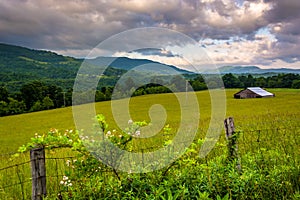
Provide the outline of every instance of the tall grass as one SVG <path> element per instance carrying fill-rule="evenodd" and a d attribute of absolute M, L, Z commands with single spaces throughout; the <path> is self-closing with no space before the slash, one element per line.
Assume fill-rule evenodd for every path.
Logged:
<path fill-rule="evenodd" d="M 133 176 L 137 188 L 146 187 L 145 192 L 139 196 L 153 198 L 148 190 L 152 189 L 157 196 L 161 191 L 162 197 L 174 196 L 177 190 L 180 197 L 184 198 L 201 196 L 209 198 L 228 195 L 232 198 L 245 199 L 252 199 L 265 197 L 269 194 L 273 194 L 269 199 L 275 199 L 279 197 L 291 197 L 288 193 L 294 193 L 297 198 L 297 186 L 299 198 L 299 172 L 300 112 L 299 108 L 300 102 L 300 90 L 272 89 L 271 92 L 275 93 L 276 98 L 256 99 L 233 99 L 233 94 L 239 90 L 226 90 L 227 96 L 227 116 L 234 116 L 236 127 L 241 133 L 239 141 L 239 152 L 244 172 L 242 176 L 226 167 L 221 167 L 226 149 L 226 141 L 223 133 L 217 145 L 206 158 L 201 160 L 197 159 L 195 165 L 190 165 L 181 160 L 165 179 L 169 182 L 151 183 L 157 177 L 161 177 L 160 172 L 155 172 L 142 176 Z M 75 129 L 71 108 L 60 109 L 0 118 L 0 140 L 1 144 L 0 169 L 7 166 L 12 166 L 29 160 L 29 155 L 23 155 L 13 160 L 7 153 L 16 151 L 19 146 L 29 141 L 36 132 L 41 133 L 46 132 L 51 128 L 63 129 Z M 131 118 L 135 121 L 150 120 L 148 113 L 149 108 L 156 104 L 164 105 L 167 115 L 166 123 L 173 127 L 174 135 L 180 121 L 179 108 L 178 102 L 173 94 L 159 94 L 131 98 L 130 103 Z M 30 179 L 30 170 L 29 165 L 24 165 L 18 175 L 15 168 L 0 171 L 0 192 L 0 199 L 19 199 L 22 187 L 18 185 L 1 190 L 1 187 L 13 182 Z M 63 190 L 59 182 L 64 174 L 71 170 L 66 164 L 67 160 L 52 160 L 47 160 L 48 187 L 51 194 Z M 208 91 L 197 92 L 200 109 L 200 118 L 197 138 L 203 139 L 206 133 L 210 119 L 210 111 L 211 103 Z M 130 196 L 125 189 L 132 189 L 132 197 L 142 190 L 134 191 L 132 187 L 125 187 L 126 182 L 120 183 L 109 173 L 104 182 L 96 189 L 90 184 L 90 188 L 99 192 L 99 187 L 104 193 L 110 191 L 113 198 L 121 197 L 121 195 Z M 104 114 L 111 130 L 118 128 L 111 112 L 111 105 L 108 101 L 95 104 L 97 112 Z M 164 136 L 158 134 L 151 139 L 134 140 L 137 149 L 154 147 L 163 144 Z M 64 149 L 47 153 L 47 158 L 66 157 L 74 156 L 73 152 Z M 23 193 L 24 197 L 30 197 L 30 183 L 24 183 Z M 195 190 L 201 191 L 196 195 Z M 251 196 L 242 196 L 243 193 Z M 86 181 L 87 185 L 92 183 Z M 112 187 L 123 187 L 118 189 Z M 216 196 L 211 195 L 216 192 Z M 144 180 L 145 176 L 148 181 Z M 185 156 L 181 159 L 185 160 Z"/>

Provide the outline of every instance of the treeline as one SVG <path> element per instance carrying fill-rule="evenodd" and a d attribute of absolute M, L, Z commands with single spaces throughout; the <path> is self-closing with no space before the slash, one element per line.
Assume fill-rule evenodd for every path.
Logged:
<path fill-rule="evenodd" d="M 31 112 L 50 109 L 55 108 L 59 108 L 65 106 L 71 105 L 71 101 L 72 91 L 64 92 L 60 87 L 53 85 L 48 85 L 39 81 L 35 81 L 30 83 L 24 84 L 21 88 L 19 92 L 13 93 L 9 93 L 5 86 L 0 86 L 0 116 L 11 115 L 23 113 L 27 112 Z"/>
<path fill-rule="evenodd" d="M 265 77 L 254 77 L 251 75 L 246 75 L 236 76 L 232 74 L 226 74 L 222 77 L 225 89 L 226 88 L 239 88 L 254 87 L 275 88 L 292 88 L 299 89 L 300 87 L 300 75 L 298 74 L 280 74 L 275 76 Z"/>
<path fill-rule="evenodd" d="M 154 94 L 175 92 L 186 91 L 186 80 L 181 76 L 174 76 L 169 81 L 165 81 L 160 78 L 153 78 L 152 83 L 138 87 L 136 83 L 129 77 L 124 82 L 117 85 L 116 88 L 112 86 L 100 87 L 97 88 L 96 92 L 91 90 L 84 91 L 73 93 L 72 87 L 64 91 L 61 87 L 51 84 L 47 84 L 40 81 L 35 81 L 24 84 L 18 92 L 14 93 L 10 93 L 8 89 L 4 86 L 0 86 L 0 116 L 4 116 L 38 111 L 71 106 L 73 102 L 75 105 L 97 101 L 96 102 L 111 100 L 114 91 L 114 98 L 122 98 L 130 96 L 137 96 L 149 94 Z M 207 88 L 202 77 L 200 76 L 190 81 L 190 82 L 194 89 L 195 90 L 203 90 Z M 75 96 L 74 103 L 71 96 Z"/>
<path fill-rule="evenodd" d="M 64 107 L 72 105 L 72 101 L 73 89 L 67 89 L 65 92 L 61 87 L 51 84 L 47 84 L 40 81 L 33 81 L 22 86 L 19 92 L 13 93 L 9 93 L 5 86 L 0 86 L 0 116 L 4 116 L 24 113 L 51 109 Z M 173 77 L 168 81 L 165 81 L 159 78 L 154 78 L 150 82 L 152 83 L 138 87 L 134 81 L 130 77 L 125 81 L 114 88 L 115 87 L 110 86 L 98 88 L 96 92 L 92 91 L 76 92 L 75 104 L 79 104 L 91 102 L 97 102 L 111 100 L 114 91 L 114 98 L 122 98 L 130 96 L 137 96 L 149 94 L 154 94 L 176 92 L 181 92 L 192 89 L 195 91 L 205 90 L 207 89 L 207 83 L 212 89 L 214 85 L 218 86 L 213 77 L 209 80 L 205 81 L 201 75 L 198 75 L 187 82 L 183 77 L 178 75 Z M 246 75 L 236 76 L 232 74 L 225 74 L 222 78 L 225 88 L 242 88 L 251 87 L 282 88 L 300 88 L 300 74 L 282 74 L 270 77 L 254 77 L 251 75 Z M 190 84 L 191 88 L 186 87 Z"/>

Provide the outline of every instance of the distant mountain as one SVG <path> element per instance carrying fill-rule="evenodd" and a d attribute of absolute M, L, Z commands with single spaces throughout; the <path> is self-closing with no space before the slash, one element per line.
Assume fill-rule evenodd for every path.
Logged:
<path fill-rule="evenodd" d="M 300 74 L 300 69 L 278 68 L 280 69 L 262 69 L 256 66 L 223 66 L 225 67 L 220 67 L 219 70 L 221 74 L 226 74 L 230 73 L 235 74 L 264 74 L 271 73 L 276 74 L 289 73 Z"/>
<path fill-rule="evenodd" d="M 180 69 L 174 66 L 161 63 L 145 59 L 133 59 L 125 57 L 97 57 L 99 58 L 85 60 L 87 61 L 87 62 L 97 66 L 109 66 L 117 69 L 130 70 L 134 70 L 143 72 L 156 73 L 160 75 L 166 75 L 178 73 L 183 74 L 192 74 L 194 73 L 186 70 Z"/>
<path fill-rule="evenodd" d="M 36 80 L 39 80 L 51 84 L 57 85 L 65 89 L 72 88 L 78 71 L 81 65 L 84 60 L 66 56 L 60 55 L 50 51 L 36 50 L 23 47 L 5 44 L 0 43 L 0 85 L 6 85 L 8 89 L 12 92 L 18 91 L 23 84 Z M 90 64 L 89 70 L 91 76 L 95 76 L 95 73 L 99 71 L 99 67 L 106 67 L 105 63 L 109 64 L 102 76 L 106 77 L 102 81 L 101 86 L 113 85 L 122 74 L 126 73 L 126 71 L 138 66 L 145 65 L 143 73 L 145 72 L 153 74 L 168 75 L 175 72 L 180 74 L 191 73 L 187 71 L 179 69 L 174 66 L 167 65 L 149 60 L 141 59 L 131 59 L 124 57 L 117 58 L 111 57 L 98 57 L 100 58 L 86 60 L 86 62 Z"/>

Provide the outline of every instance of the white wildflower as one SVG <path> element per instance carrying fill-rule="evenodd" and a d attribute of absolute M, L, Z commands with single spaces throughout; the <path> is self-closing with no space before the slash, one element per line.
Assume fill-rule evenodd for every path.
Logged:
<path fill-rule="evenodd" d="M 140 132 L 141 133 L 138 129 L 135 133 L 136 136 L 140 136 Z"/>
<path fill-rule="evenodd" d="M 64 175 L 63 177 L 63 181 L 67 181 L 68 179 L 68 177 Z"/>
<path fill-rule="evenodd" d="M 67 160 L 66 163 L 67 166 L 69 166 L 71 162 L 70 160 Z"/>
<path fill-rule="evenodd" d="M 60 180 L 60 184 L 63 185 L 64 183 L 63 179 L 61 182 Z"/>
<path fill-rule="evenodd" d="M 132 118 L 131 120 L 130 118 L 128 121 L 128 124 L 132 124 L 133 122 Z"/>

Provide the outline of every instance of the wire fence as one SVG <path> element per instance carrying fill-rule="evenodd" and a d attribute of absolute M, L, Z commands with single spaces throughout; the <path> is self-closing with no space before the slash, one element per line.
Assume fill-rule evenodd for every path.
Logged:
<path fill-rule="evenodd" d="M 250 152 L 253 153 L 258 153 L 257 158 L 258 160 L 265 150 L 280 149 L 285 153 L 291 156 L 291 158 L 298 156 L 298 150 L 292 148 L 299 147 L 300 141 L 300 126 L 295 126 L 293 127 L 270 128 L 255 130 L 247 130 L 243 131 L 238 141 L 239 150 L 239 154 L 244 155 Z M 0 171 L 0 199 L 7 199 L 8 195 L 12 199 L 31 199 L 31 185 L 32 183 L 31 168 L 30 164 L 32 160 L 26 160 L 26 161 L 1 168 Z M 53 157 L 49 156 L 45 158 L 46 164 L 47 193 L 57 193 L 63 189 L 61 182 L 66 174 L 70 174 L 73 170 L 72 166 L 67 163 L 69 163 L 76 158 L 72 156 L 60 157 Z M 207 159 L 221 155 L 224 151 L 219 150 L 225 146 L 223 145 L 216 145 L 209 155 Z M 151 147 L 149 148 L 140 149 L 140 152 L 150 152 L 161 147 Z M 0 156 L 8 157 L 14 154 L 15 152 L 4 154 L 0 154 Z M 103 171 L 103 173 L 112 173 L 112 171 Z M 186 145 L 188 141 L 182 143 L 182 144 Z"/>
<path fill-rule="evenodd" d="M 30 164 L 33 160 L 29 160 L 24 162 L 4 167 L 0 169 L 0 199 L 8 199 L 8 197 L 15 199 L 31 199 L 31 189 L 32 183 L 31 168 Z M 72 170 L 66 165 L 67 160 L 74 157 L 64 157 L 62 158 L 45 158 L 47 164 L 46 169 L 47 174 L 46 177 L 47 181 L 47 185 L 49 185 L 50 191 L 55 191 L 53 190 L 60 191 L 60 185 L 59 183 L 62 179 L 65 174 Z"/>

